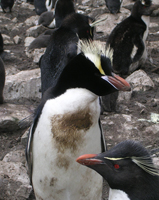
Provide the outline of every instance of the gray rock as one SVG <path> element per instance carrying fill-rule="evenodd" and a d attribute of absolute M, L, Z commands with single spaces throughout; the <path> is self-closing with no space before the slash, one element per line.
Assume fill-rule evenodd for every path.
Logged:
<path fill-rule="evenodd" d="M 47 48 L 40 48 L 42 49 L 37 49 L 26 51 L 26 55 L 30 58 L 33 58 L 33 62 L 38 63 L 39 63 L 39 61 L 41 57 L 44 53 L 46 49 Z"/>
<path fill-rule="evenodd" d="M 17 35 L 13 38 L 15 44 L 19 44 L 21 42 L 21 38 Z"/>
<path fill-rule="evenodd" d="M 24 150 L 20 150 L 12 151 L 6 154 L 4 158 L 3 159 L 4 162 L 20 162 L 24 164 L 25 164 L 26 160 L 25 155 L 25 150 L 23 149 Z"/>
<path fill-rule="evenodd" d="M 31 16 L 30 18 L 26 19 L 24 23 L 28 26 L 33 26 L 37 25 L 37 23 L 39 16 L 37 15 L 35 16 Z"/>
<path fill-rule="evenodd" d="M 36 39 L 33 37 L 26 37 L 24 41 L 24 46 L 27 47 Z"/>
<path fill-rule="evenodd" d="M 41 87 L 40 69 L 36 69 L 32 70 L 28 70 L 19 72 L 18 74 L 7 76 L 6 79 L 4 90 L 4 98 L 6 101 L 13 100 L 18 101 L 22 101 L 23 99 L 34 100 L 38 100 L 41 98 L 41 94 L 39 91 Z"/>
<path fill-rule="evenodd" d="M 29 178 L 27 174 L 27 171 L 24 165 L 20 162 L 10 162 L 0 161 L 0 189 L 1 199 L 8 200 L 26 200 L 29 196 L 32 190 L 32 186 L 30 184 Z"/>
<path fill-rule="evenodd" d="M 44 26 L 40 25 L 36 26 L 34 26 L 29 28 L 26 32 L 26 36 L 30 37 L 31 36 L 36 38 L 37 37 L 45 31 L 46 31 L 46 28 Z"/>
<path fill-rule="evenodd" d="M 32 115 L 31 111 L 27 107 L 23 105 L 19 105 L 13 104 L 4 103 L 4 104 L 0 106 L 0 130 L 3 131 L 7 132 L 8 131 L 17 131 L 15 130 L 20 129 L 19 122 L 20 122 L 25 118 L 26 118 L 23 122 L 23 128 L 28 127 L 30 124 L 30 118 L 27 118 L 29 116 Z"/>

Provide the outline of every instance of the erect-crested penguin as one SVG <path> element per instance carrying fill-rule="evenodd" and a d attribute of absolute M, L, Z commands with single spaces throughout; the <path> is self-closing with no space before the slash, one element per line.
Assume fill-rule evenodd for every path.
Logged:
<path fill-rule="evenodd" d="M 151 0 L 137 0 L 134 5 L 130 16 L 117 25 L 113 30 L 109 36 L 107 42 L 107 46 L 111 46 L 109 47 L 113 49 L 113 68 L 115 73 L 119 73 L 121 75 L 127 74 L 132 71 L 136 69 L 139 65 L 138 61 L 142 61 L 145 60 L 147 55 L 146 52 L 145 42 L 148 32 L 147 34 L 148 28 L 148 21 L 147 23 L 145 19 L 143 21 L 142 17 L 145 16 L 149 16 L 155 7 L 151 4 Z"/>
<path fill-rule="evenodd" d="M 46 200 L 59 200 L 63 199 L 72 200 L 78 199 L 87 200 L 96 200 L 101 198 L 102 192 L 102 177 L 90 169 L 84 168 L 76 163 L 75 159 L 80 155 L 86 153 L 84 152 L 94 153 L 105 149 L 104 141 L 99 119 L 100 111 L 99 96 L 108 94 L 118 90 L 130 90 L 130 85 L 122 78 L 112 73 L 109 55 L 111 54 L 111 50 L 101 52 L 101 48 L 97 49 L 97 44 L 91 43 L 82 43 L 81 48 L 82 53 L 79 54 L 73 58 L 63 70 L 54 87 L 50 87 L 45 93 L 36 113 L 35 118 L 30 130 L 26 152 L 28 164 L 30 171 L 30 175 L 35 194 L 37 200 L 45 199 Z"/>
<path fill-rule="evenodd" d="M 150 155 L 146 149 L 138 142 L 128 140 L 120 143 L 113 148 L 106 152 L 98 154 L 90 155 L 92 154 L 86 154 L 81 156 L 77 158 L 77 162 L 90 168 L 94 170 L 100 174 L 108 183 L 110 187 L 109 200 L 159 200 L 159 170 L 155 168 L 151 159 Z"/>
<path fill-rule="evenodd" d="M 53 3 L 52 0 L 34 0 L 34 4 L 36 13 L 37 15 L 41 15 L 43 12 L 47 11 L 51 11 L 52 7 L 53 7 Z"/>

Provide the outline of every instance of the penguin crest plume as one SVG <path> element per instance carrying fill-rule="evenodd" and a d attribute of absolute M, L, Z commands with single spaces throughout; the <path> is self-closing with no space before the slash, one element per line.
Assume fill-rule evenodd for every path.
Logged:
<path fill-rule="evenodd" d="M 133 156 L 131 157 L 117 158 L 105 157 L 103 158 L 110 160 L 114 160 L 114 161 L 118 160 L 127 159 L 131 159 L 132 161 L 133 162 L 145 171 L 150 174 L 154 176 L 159 176 L 159 169 L 155 167 L 153 163 L 152 162 L 151 158 L 149 156 L 137 157 Z"/>
<path fill-rule="evenodd" d="M 84 40 L 80 40 L 79 44 L 78 45 L 79 50 L 84 54 L 86 58 L 87 58 L 92 62 L 93 62 L 95 66 L 99 69 L 100 73 L 105 75 L 105 74 L 102 68 L 101 63 L 101 56 L 103 56 L 109 59 L 110 59 L 112 65 L 113 51 L 113 49 L 110 49 L 110 46 L 107 47 L 107 49 L 105 49 L 105 45 L 103 44 L 99 41 L 92 41 Z"/>

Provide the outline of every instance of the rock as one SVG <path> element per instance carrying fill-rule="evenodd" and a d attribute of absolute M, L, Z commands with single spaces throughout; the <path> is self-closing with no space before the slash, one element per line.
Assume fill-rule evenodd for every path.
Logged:
<path fill-rule="evenodd" d="M 26 160 L 25 155 L 25 150 L 23 149 L 24 150 L 20 150 L 12 151 L 6 154 L 4 158 L 3 159 L 4 162 L 20 162 L 24 164 L 25 164 Z"/>
<path fill-rule="evenodd" d="M 47 48 L 42 48 L 40 49 L 36 49 L 28 51 L 26 51 L 26 55 L 30 58 L 33 58 L 33 62 L 38 63 L 39 63 L 39 61 L 41 57 L 44 53 L 46 49 Z"/>
<path fill-rule="evenodd" d="M 32 16 L 29 18 L 25 20 L 25 24 L 28 26 L 35 26 L 36 25 L 36 21 L 40 18 L 39 17 L 37 14 L 36 16 Z"/>
<path fill-rule="evenodd" d="M 10 36 L 3 34 L 2 35 L 4 44 L 7 45 L 13 44 L 15 43 L 11 40 Z"/>
<path fill-rule="evenodd" d="M 132 95 L 132 89 L 131 91 L 127 91 L 123 92 L 124 91 L 119 91 L 119 93 L 117 101 L 119 103 L 126 100 L 127 101 L 129 101 L 131 99 Z"/>
<path fill-rule="evenodd" d="M 24 46 L 27 47 L 32 43 L 35 38 L 33 37 L 26 37 L 24 41 L 25 45 L 24 43 Z"/>
<path fill-rule="evenodd" d="M 27 200 L 32 190 L 32 186 L 30 185 L 30 181 L 28 175 L 27 176 L 27 171 L 24 165 L 20 162 L 10 162 L 0 161 L 0 189 L 1 199 L 14 200 Z"/>
<path fill-rule="evenodd" d="M 23 135 L 22 135 L 21 139 L 21 143 L 26 146 L 27 144 L 28 137 L 29 129 L 31 128 L 27 129 Z"/>
<path fill-rule="evenodd" d="M 0 106 L 0 131 L 6 131 L 4 132 L 20 129 L 19 122 L 21 122 L 26 117 L 25 121 L 23 121 L 23 128 L 25 128 L 29 126 L 31 122 L 30 123 L 30 118 L 27 118 L 27 117 L 31 115 L 32 115 L 30 109 L 23 105 L 20 105 L 12 104 L 5 103 Z"/>
<path fill-rule="evenodd" d="M 152 89 L 154 86 L 154 84 L 150 77 L 142 70 L 138 70 L 136 71 L 126 78 L 126 80 L 131 86 L 133 91 L 146 91 Z"/>
<path fill-rule="evenodd" d="M 44 26 L 40 25 L 36 26 L 34 26 L 29 28 L 26 32 L 26 36 L 31 37 L 29 36 L 34 37 L 36 38 L 37 37 L 45 31 L 46 31 L 46 28 Z"/>
<path fill-rule="evenodd" d="M 41 87 L 41 82 L 40 69 L 35 69 L 33 70 L 28 70 L 19 72 L 18 74 L 7 76 L 6 79 L 4 90 L 4 99 L 7 101 L 16 101 L 20 102 L 24 100 L 24 99 L 33 100 L 38 100 L 41 98 L 41 94 L 39 91 Z"/>
<path fill-rule="evenodd" d="M 19 44 L 21 40 L 21 39 L 17 34 L 13 39 L 15 44 Z"/>

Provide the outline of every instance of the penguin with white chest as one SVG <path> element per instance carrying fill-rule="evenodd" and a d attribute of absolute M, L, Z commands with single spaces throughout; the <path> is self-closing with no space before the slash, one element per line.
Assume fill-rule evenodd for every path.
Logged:
<path fill-rule="evenodd" d="M 145 43 L 146 37 L 148 33 L 148 22 L 146 25 L 145 20 L 142 19 L 143 16 L 148 16 L 152 13 L 153 9 L 153 5 L 151 4 L 151 0 L 137 0 L 134 5 L 130 16 L 117 25 L 113 30 L 109 36 L 107 42 L 107 46 L 111 46 L 109 47 L 113 49 L 114 53 L 113 54 L 113 66 L 114 72 L 123 75 L 133 71 L 140 65 L 139 61 L 142 61 L 141 62 L 146 60 L 146 48 Z"/>
<path fill-rule="evenodd" d="M 53 4 L 52 0 L 34 0 L 34 4 L 36 13 L 37 15 L 41 15 L 43 12 L 47 11 L 51 11 Z"/>
<path fill-rule="evenodd" d="M 28 138 L 27 153 L 27 159 L 31 178 L 35 194 L 37 200 L 45 199 L 46 200 L 62 200 L 60 199 L 71 200 L 79 199 L 86 200 L 90 199 L 95 200 L 100 199 L 102 194 L 102 178 L 90 169 L 84 169 L 75 161 L 78 156 L 85 152 L 93 153 L 97 151 L 101 151 L 104 143 L 103 137 L 99 121 L 100 111 L 99 96 L 108 94 L 117 90 L 130 90 L 130 85 L 123 79 L 118 76 L 112 74 L 110 60 L 103 50 L 103 56 L 100 48 L 98 51 L 97 44 L 83 44 L 81 48 L 83 53 L 79 54 L 71 60 L 67 66 L 63 70 L 56 84 L 45 92 L 41 103 L 37 110 L 37 112 Z"/>
<path fill-rule="evenodd" d="M 108 151 L 103 153 L 91 155 L 92 154 L 86 154 L 79 157 L 76 161 L 81 164 L 86 166 L 94 170 L 100 174 L 108 183 L 110 187 L 109 200 L 159 200 L 159 171 L 154 165 L 151 157 L 148 151 L 138 142 L 128 140 L 120 143 Z"/>
<path fill-rule="evenodd" d="M 44 92 L 58 80 L 58 78 L 63 69 L 70 60 L 77 55 L 77 46 L 79 39 L 93 39 L 93 27 L 90 26 L 90 18 L 87 16 L 81 14 L 75 13 L 68 15 L 64 20 L 61 26 L 55 31 L 53 33 L 50 38 L 49 45 L 48 45 L 46 50 L 40 61 L 41 77 L 42 94 L 43 96 Z"/>

